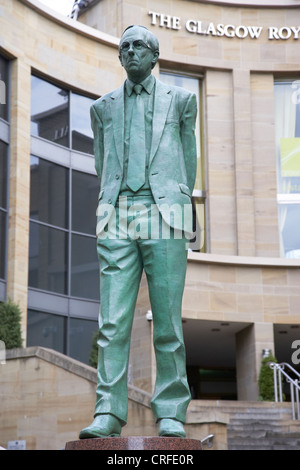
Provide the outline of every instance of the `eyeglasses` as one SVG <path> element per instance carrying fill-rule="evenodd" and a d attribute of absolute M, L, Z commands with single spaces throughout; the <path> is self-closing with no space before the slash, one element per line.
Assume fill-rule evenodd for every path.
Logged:
<path fill-rule="evenodd" d="M 135 50 L 149 49 L 152 50 L 150 46 L 147 45 L 144 41 L 140 40 L 136 40 L 131 43 L 127 42 L 129 41 L 124 41 L 120 46 L 120 51 L 123 52 L 128 52 L 130 48 L 131 44 Z"/>

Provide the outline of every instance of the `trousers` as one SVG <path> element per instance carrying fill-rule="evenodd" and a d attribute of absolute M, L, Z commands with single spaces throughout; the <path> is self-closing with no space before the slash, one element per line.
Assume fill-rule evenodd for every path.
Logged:
<path fill-rule="evenodd" d="M 175 233 L 170 227 L 166 227 L 151 196 L 134 196 L 125 198 L 116 205 L 115 215 L 103 236 L 97 238 L 97 248 L 100 270 L 100 301 L 97 379 L 95 415 L 109 413 L 117 417 L 124 426 L 127 422 L 128 406 L 127 380 L 131 333 L 134 314 L 141 277 L 144 269 L 147 280 L 153 320 L 153 340 L 156 362 L 156 381 L 151 403 L 152 410 L 156 420 L 163 418 L 174 418 L 184 423 L 187 408 L 191 398 L 186 373 L 186 359 L 182 328 L 181 310 L 187 263 L 187 239 L 180 233 Z"/>

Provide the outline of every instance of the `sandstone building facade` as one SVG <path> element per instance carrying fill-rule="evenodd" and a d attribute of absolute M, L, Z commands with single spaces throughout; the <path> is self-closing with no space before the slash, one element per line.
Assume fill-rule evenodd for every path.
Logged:
<path fill-rule="evenodd" d="M 60 15 L 36 0 L 0 0 L 0 300 L 12 299 L 21 306 L 24 346 L 44 346 L 87 363 L 97 320 L 100 299 L 95 231 L 95 211 L 99 189 L 94 167 L 89 107 L 93 100 L 122 84 L 125 76 L 118 59 L 118 41 L 128 24 L 143 24 L 156 34 L 160 42 L 160 60 L 153 73 L 161 80 L 188 88 L 197 94 L 199 111 L 197 124 L 198 172 L 193 196 L 196 237 L 190 248 L 183 308 L 183 323 L 187 352 L 187 366 L 193 399 L 258 400 L 257 382 L 263 350 L 270 348 L 280 362 L 292 362 L 294 341 L 300 340 L 300 70 L 299 54 L 300 34 L 300 8 L 294 0 L 266 1 L 152 0 L 93 1 L 79 12 L 77 20 Z M 155 374 L 155 363 L 151 343 L 152 326 L 146 283 L 143 279 L 134 324 L 129 383 L 151 393 Z"/>

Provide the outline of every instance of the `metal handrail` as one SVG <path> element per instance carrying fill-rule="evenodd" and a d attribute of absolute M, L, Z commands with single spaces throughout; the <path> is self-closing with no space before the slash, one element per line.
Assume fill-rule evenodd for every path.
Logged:
<path fill-rule="evenodd" d="M 79 13 L 79 11 L 85 7 L 90 3 L 89 0 L 74 0 L 74 2 L 71 13 L 70 13 L 69 17 L 75 20 L 77 20 Z"/>
<path fill-rule="evenodd" d="M 202 445 L 206 445 L 209 449 L 210 448 L 213 446 L 214 434 L 209 434 L 209 435 L 202 439 L 201 442 Z"/>
<path fill-rule="evenodd" d="M 273 370 L 274 384 L 274 390 L 275 402 L 283 402 L 282 387 L 282 376 L 286 377 L 286 382 L 290 384 L 290 388 L 292 408 L 292 412 L 293 420 L 300 420 L 299 394 L 300 390 L 300 375 L 290 364 L 286 363 L 277 363 L 271 362 L 267 365 Z M 284 369 L 288 369 L 298 377 L 298 379 L 293 379 Z"/>

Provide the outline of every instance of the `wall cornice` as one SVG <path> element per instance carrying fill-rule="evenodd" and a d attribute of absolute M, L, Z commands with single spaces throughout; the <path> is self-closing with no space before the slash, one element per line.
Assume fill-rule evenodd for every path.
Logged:
<path fill-rule="evenodd" d="M 39 14 L 64 27 L 76 33 L 109 46 L 116 48 L 118 48 L 119 43 L 119 39 L 113 36 L 100 31 L 68 17 L 61 14 L 43 4 L 37 0 L 17 0 L 19 1 Z"/>
<path fill-rule="evenodd" d="M 283 8 L 300 8 L 298 0 L 276 0 L 278 1 L 270 0 L 251 0 L 253 1 L 247 0 L 185 0 L 198 3 L 207 4 L 205 5 L 213 4 L 226 7 L 226 6 L 231 7 L 236 7 L 245 8 L 243 7 L 252 8 L 270 8 L 274 9 Z"/>
<path fill-rule="evenodd" d="M 300 260 L 298 259 L 277 258 L 267 257 L 255 257 L 231 255 L 223 255 L 207 253 L 189 252 L 188 255 L 188 260 L 191 262 L 196 262 L 208 264 L 230 265 L 243 266 L 249 266 L 247 267 L 256 266 L 266 267 L 283 268 L 296 268 L 300 269 Z"/>

